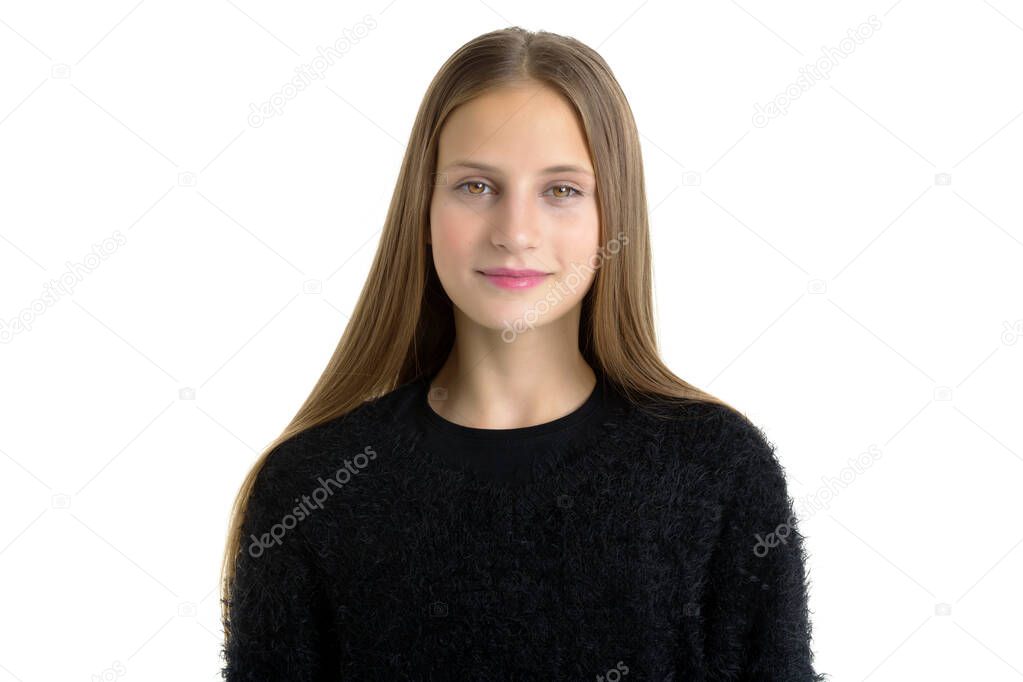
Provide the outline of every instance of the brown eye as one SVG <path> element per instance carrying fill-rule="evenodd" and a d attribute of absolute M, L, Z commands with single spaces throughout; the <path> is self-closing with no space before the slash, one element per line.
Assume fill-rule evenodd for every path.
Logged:
<path fill-rule="evenodd" d="M 467 193 L 474 196 L 484 196 L 487 194 L 482 190 L 489 187 L 486 182 L 476 181 L 467 181 L 457 186 L 456 189 L 467 187 Z"/>
<path fill-rule="evenodd" d="M 551 187 L 551 190 L 555 198 L 564 199 L 571 198 L 574 196 L 581 196 L 582 192 L 571 186 L 565 185 Z"/>

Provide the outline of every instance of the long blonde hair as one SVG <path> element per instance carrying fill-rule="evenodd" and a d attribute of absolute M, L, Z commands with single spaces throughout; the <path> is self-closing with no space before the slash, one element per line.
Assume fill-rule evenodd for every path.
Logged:
<path fill-rule="evenodd" d="M 439 132 L 453 109 L 494 88 L 530 80 L 556 89 L 574 105 L 586 134 L 595 170 L 602 245 L 613 235 L 623 235 L 627 245 L 600 266 L 590 289 L 583 298 L 579 337 L 580 351 L 591 367 L 598 368 L 633 402 L 647 396 L 730 405 L 675 376 L 660 360 L 655 336 L 648 218 L 640 142 L 629 104 L 607 64 L 593 49 L 570 37 L 513 27 L 485 33 L 463 45 L 444 63 L 426 91 L 415 120 L 371 268 L 347 326 L 329 362 L 311 392 L 283 432 L 264 450 L 242 483 L 233 506 L 221 574 L 224 633 L 229 637 L 228 606 L 246 506 L 254 481 L 270 452 L 295 435 L 347 413 L 367 400 L 379 397 L 408 381 L 437 372 L 446 359 L 454 340 L 452 305 L 441 286 L 426 242 Z"/>

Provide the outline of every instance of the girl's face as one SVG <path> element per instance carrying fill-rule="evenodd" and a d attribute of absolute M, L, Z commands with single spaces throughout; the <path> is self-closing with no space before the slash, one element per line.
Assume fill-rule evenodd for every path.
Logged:
<path fill-rule="evenodd" d="M 595 194 L 596 186 L 585 134 L 572 105 L 552 88 L 531 82 L 494 90 L 456 108 L 445 123 L 438 141 L 437 168 L 430 209 L 430 235 L 434 264 L 443 287 L 458 312 L 485 328 L 515 333 L 552 322 L 577 307 L 593 280 L 599 237 L 599 217 Z M 503 277 L 492 272 L 502 268 L 512 271 L 535 271 L 534 277 L 515 272 Z"/>

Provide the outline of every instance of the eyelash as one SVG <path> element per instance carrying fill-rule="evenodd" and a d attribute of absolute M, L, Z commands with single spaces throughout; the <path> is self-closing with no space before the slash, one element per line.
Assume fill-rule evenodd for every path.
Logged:
<path fill-rule="evenodd" d="M 552 197 L 563 201 L 569 199 L 578 198 L 584 196 L 583 192 L 572 186 L 567 184 L 561 184 L 550 187 L 549 189 L 566 188 L 575 193 L 562 197 Z M 455 189 L 457 190 L 468 185 L 480 184 L 493 189 L 487 182 L 470 180 L 456 185 Z M 466 190 L 462 193 L 472 197 L 480 197 L 487 196 L 487 194 L 474 194 Z"/>

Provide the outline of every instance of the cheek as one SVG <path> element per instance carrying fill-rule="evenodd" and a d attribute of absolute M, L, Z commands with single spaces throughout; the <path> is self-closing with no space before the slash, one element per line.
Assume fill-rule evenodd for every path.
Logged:
<path fill-rule="evenodd" d="M 474 219 L 463 208 L 450 202 L 435 198 L 431 205 L 430 211 L 432 248 L 435 266 L 439 272 L 447 272 L 457 269 L 464 269 L 470 265 L 469 260 L 472 242 L 476 229 Z"/>
<path fill-rule="evenodd" d="M 578 212 L 566 216 L 556 231 L 558 252 L 564 255 L 569 262 L 583 264 L 587 263 L 594 254 L 598 251 L 600 231 L 598 210 L 594 203 L 585 206 L 581 206 Z"/>

